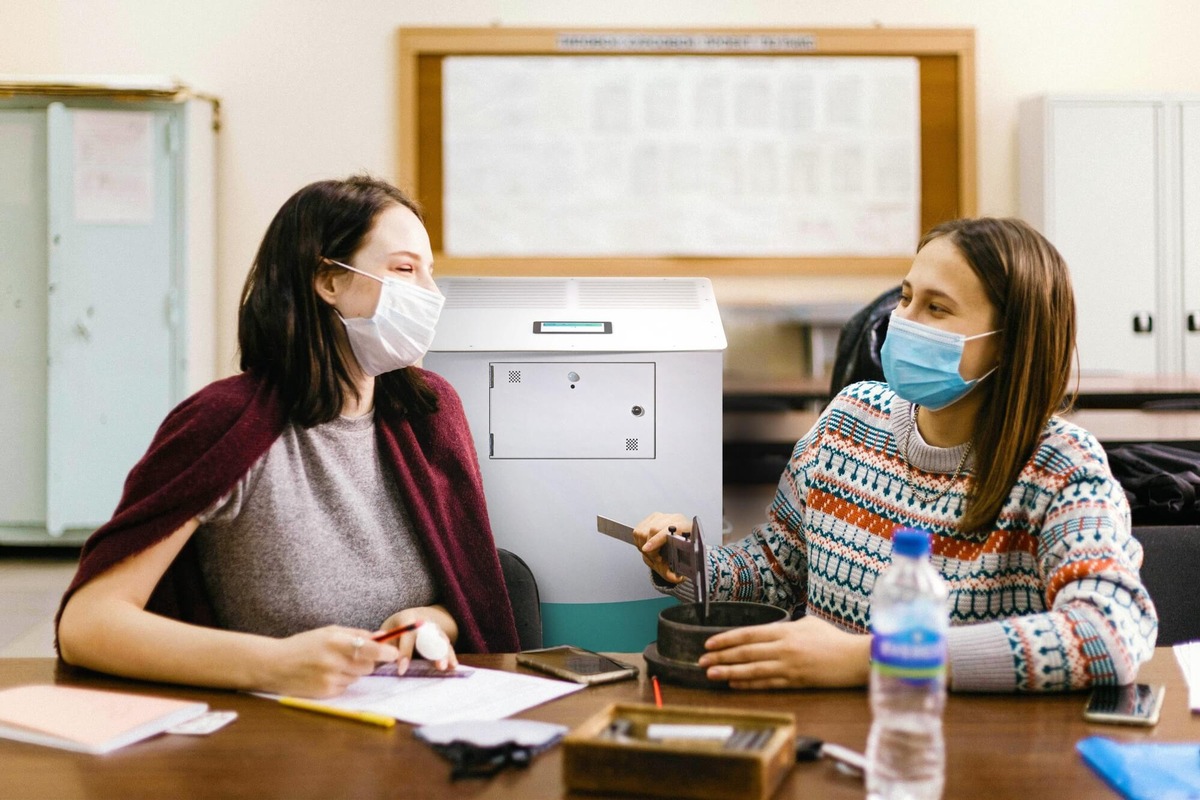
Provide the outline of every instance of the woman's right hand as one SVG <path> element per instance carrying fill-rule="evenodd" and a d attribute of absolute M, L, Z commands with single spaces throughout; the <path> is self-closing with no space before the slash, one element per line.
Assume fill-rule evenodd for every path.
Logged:
<path fill-rule="evenodd" d="M 691 534 L 691 519 L 679 514 L 667 514 L 656 512 L 647 517 L 637 524 L 634 529 L 634 538 L 642 553 L 643 561 L 657 574 L 672 584 L 680 583 L 684 579 L 672 571 L 663 557 L 661 550 L 673 528 L 676 535 Z"/>
<path fill-rule="evenodd" d="M 273 653 L 274 662 L 269 671 L 269 684 L 262 688 L 271 692 L 309 698 L 326 698 L 338 695 L 357 679 L 372 672 L 378 662 L 396 661 L 400 654 L 395 646 L 372 641 L 370 631 L 338 626 L 327 626 L 277 640 Z"/>

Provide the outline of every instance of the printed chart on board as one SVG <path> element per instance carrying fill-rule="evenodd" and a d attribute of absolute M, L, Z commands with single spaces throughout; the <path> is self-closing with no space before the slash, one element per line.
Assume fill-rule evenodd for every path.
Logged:
<path fill-rule="evenodd" d="M 911 254 L 920 226 L 920 122 L 918 61 L 911 57 L 648 56 L 448 56 L 443 63 L 443 135 L 445 251 L 453 256 L 886 256 Z"/>

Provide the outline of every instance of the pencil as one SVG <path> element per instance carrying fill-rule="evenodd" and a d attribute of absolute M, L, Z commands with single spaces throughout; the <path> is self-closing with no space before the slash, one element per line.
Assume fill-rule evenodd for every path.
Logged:
<path fill-rule="evenodd" d="M 383 727 L 393 727 L 396 723 L 396 718 L 380 714 L 350 710 L 324 704 L 300 698 L 284 696 L 277 701 L 284 706 L 340 717 Z"/>
<path fill-rule="evenodd" d="M 422 625 L 424 621 L 417 621 L 376 634 L 371 637 L 373 642 L 381 643 L 416 629 Z"/>
<path fill-rule="evenodd" d="M 660 685 L 657 675 L 652 676 L 652 680 L 655 702 L 657 708 L 662 708 L 663 703 Z"/>

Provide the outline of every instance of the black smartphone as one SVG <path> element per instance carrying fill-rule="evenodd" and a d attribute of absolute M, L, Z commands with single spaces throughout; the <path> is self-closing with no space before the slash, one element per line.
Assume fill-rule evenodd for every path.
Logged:
<path fill-rule="evenodd" d="M 519 652 L 516 656 L 517 663 L 564 679 L 586 684 L 597 684 L 633 678 L 638 675 L 637 667 L 621 662 L 598 653 L 574 646 L 562 645 L 554 647 Z"/>
<path fill-rule="evenodd" d="M 1084 712 L 1084 718 L 1092 722 L 1149 726 L 1157 725 L 1166 687 L 1159 685 L 1139 684 L 1094 687 Z"/>

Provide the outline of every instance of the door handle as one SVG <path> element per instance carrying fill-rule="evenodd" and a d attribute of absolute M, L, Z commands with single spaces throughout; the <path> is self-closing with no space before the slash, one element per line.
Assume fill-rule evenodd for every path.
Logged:
<path fill-rule="evenodd" d="M 1151 333 L 1153 329 L 1153 318 L 1151 314 L 1147 312 L 1136 312 L 1133 317 L 1133 331 L 1136 333 Z"/>
<path fill-rule="evenodd" d="M 1195 332 L 1200 331 L 1200 316 L 1196 311 L 1192 311 L 1187 314 L 1187 322 L 1186 324 L 1188 332 Z"/>

